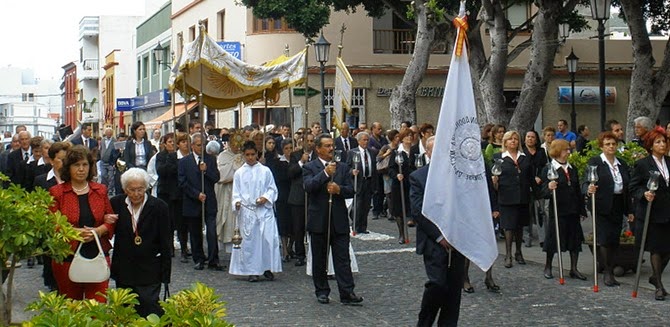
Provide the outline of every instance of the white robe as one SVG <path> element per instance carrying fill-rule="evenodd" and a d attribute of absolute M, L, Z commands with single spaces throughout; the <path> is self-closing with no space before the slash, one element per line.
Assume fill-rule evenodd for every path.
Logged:
<path fill-rule="evenodd" d="M 262 275 L 265 271 L 282 272 L 279 236 L 273 206 L 277 198 L 277 190 L 271 170 L 259 163 L 251 166 L 245 163 L 242 167 L 235 172 L 233 184 L 232 205 L 238 202 L 242 202 L 242 207 L 237 211 L 238 225 L 243 239 L 240 248 L 232 250 L 229 273 L 235 275 Z M 263 197 L 268 200 L 264 205 L 256 205 L 256 199 Z"/>
<path fill-rule="evenodd" d="M 220 153 L 217 160 L 217 165 L 220 175 L 220 179 L 215 186 L 215 190 L 218 206 L 216 225 L 218 240 L 226 245 L 226 252 L 230 252 L 229 247 L 234 231 L 234 217 L 235 219 L 234 206 L 231 205 L 232 197 L 234 172 L 244 164 L 241 153 L 236 154 L 229 150 Z"/>

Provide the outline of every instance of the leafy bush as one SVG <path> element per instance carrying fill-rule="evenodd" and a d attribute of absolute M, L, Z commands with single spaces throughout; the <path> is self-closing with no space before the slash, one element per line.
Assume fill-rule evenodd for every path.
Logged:
<path fill-rule="evenodd" d="M 191 289 L 182 290 L 159 304 L 166 312 L 161 318 L 154 314 L 144 318 L 140 317 L 134 309 L 134 305 L 138 304 L 137 296 L 128 289 L 108 289 L 106 297 L 108 303 L 99 303 L 93 300 L 71 300 L 55 292 L 47 293 L 40 292 L 40 299 L 30 304 L 26 310 L 39 312 L 33 319 L 23 324 L 24 327 L 43 326 L 94 327 L 116 326 L 121 327 L 127 326 L 148 327 L 173 326 L 200 326 L 223 327 L 234 326 L 223 319 L 226 315 L 225 302 L 221 302 L 212 288 L 200 283 L 195 283 Z"/>
<path fill-rule="evenodd" d="M 581 153 L 576 151 L 570 154 L 568 158 L 569 163 L 578 170 L 580 178 L 584 178 L 588 164 L 588 162 L 592 157 L 599 156 L 602 152 L 598 145 L 598 140 L 593 140 L 588 143 L 586 148 L 590 150 Z M 644 148 L 633 142 L 628 142 L 621 148 L 618 150 L 616 155 L 618 159 L 624 161 L 628 166 L 632 168 L 636 160 L 641 158 L 647 156 L 647 152 Z"/>

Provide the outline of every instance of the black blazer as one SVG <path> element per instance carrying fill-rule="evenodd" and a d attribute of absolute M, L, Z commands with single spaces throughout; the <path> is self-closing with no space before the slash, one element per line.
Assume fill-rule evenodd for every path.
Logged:
<path fill-rule="evenodd" d="M 413 171 L 411 161 L 409 156 L 402 150 L 402 154 L 404 161 L 400 167 L 396 161 L 396 158 L 399 150 L 395 149 L 392 153 L 389 161 L 388 170 L 388 174 L 392 181 L 392 189 L 399 191 L 401 182 L 396 178 L 402 168 L 402 173 L 405 177 L 402 182 L 406 192 L 408 191 L 408 186 L 407 188 L 408 180 L 406 179 Z"/>
<path fill-rule="evenodd" d="M 118 216 L 115 229 L 115 237 L 114 248 L 111 263 L 111 278 L 124 285 L 139 286 L 170 282 L 171 270 L 172 233 L 167 205 L 161 200 L 147 194 L 147 200 L 137 222 L 138 235 L 142 238 L 142 242 L 139 246 L 134 243 L 135 234 L 132 225 L 132 219 L 125 200 L 127 196 L 124 194 L 115 196 L 111 200 L 112 209 Z"/>
<path fill-rule="evenodd" d="M 498 191 L 491 193 L 494 199 L 493 203 L 504 205 L 528 204 L 531 196 L 531 186 L 535 183 L 534 178 L 535 176 L 534 167 L 530 158 L 525 155 L 519 155 L 517 159 L 518 168 L 510 157 L 502 158 L 502 153 L 497 153 L 493 155 L 493 159 L 502 159 L 502 173 L 499 177 L 498 186 Z M 488 169 L 486 174 L 490 174 L 490 169 Z"/>
<path fill-rule="evenodd" d="M 346 161 L 348 166 L 352 169 L 356 169 L 360 172 L 357 179 L 357 190 L 361 190 L 362 185 L 365 181 L 363 174 L 362 169 L 363 154 L 362 156 L 359 146 L 349 151 L 349 155 L 347 155 L 347 159 Z M 367 153 L 368 160 L 369 162 L 366 167 L 371 170 L 369 175 L 371 179 L 375 178 L 377 174 L 376 165 L 376 157 L 372 157 L 372 152 L 368 150 Z M 358 153 L 361 161 L 355 167 L 353 161 L 353 153 Z"/>
<path fill-rule="evenodd" d="M 169 200 L 178 200 L 182 197 L 178 190 L 178 161 L 176 152 L 171 153 L 165 150 L 160 152 L 156 156 L 156 170 L 159 177 L 157 183 L 157 194 L 169 196 Z"/>
<path fill-rule="evenodd" d="M 635 212 L 635 217 L 640 221 L 644 221 L 646 212 L 646 208 L 648 203 L 644 195 L 647 190 L 647 183 L 650 170 L 660 171 L 651 155 L 637 161 L 631 177 L 630 187 L 629 187 L 631 195 L 636 201 L 637 205 Z M 670 189 L 661 175 L 659 178 L 659 186 L 655 193 L 655 197 L 651 205 L 650 222 L 659 223 L 666 223 L 670 222 Z M 670 157 L 664 156 L 666 166 L 670 167 Z"/>
<path fill-rule="evenodd" d="M 34 183 L 36 176 L 48 173 L 52 168 L 51 164 L 44 164 L 39 166 L 37 165 L 38 161 L 32 161 L 27 167 L 25 174 L 25 178 L 24 187 L 26 190 L 31 191 L 34 189 Z"/>
<path fill-rule="evenodd" d="M 609 215 L 611 212 L 614 197 L 614 180 L 608 165 L 607 163 L 603 162 L 600 156 L 596 156 L 591 158 L 588 162 L 588 166 L 597 166 L 597 173 L 599 177 L 597 184 L 597 190 L 595 194 L 596 212 L 599 215 Z M 619 160 L 620 164 L 618 168 L 623 180 L 623 188 L 622 193 L 625 200 L 624 205 L 624 213 L 629 214 L 633 213 L 632 199 L 628 189 L 630 185 L 630 170 L 628 166 L 623 160 Z M 587 181 L 585 176 L 584 181 L 582 184 L 582 193 L 586 195 L 588 190 L 589 182 Z"/>
<path fill-rule="evenodd" d="M 128 139 L 126 143 L 125 149 L 123 153 L 123 161 L 125 161 L 128 169 L 135 167 L 135 161 L 136 157 L 135 146 L 133 139 Z M 149 140 L 145 139 L 143 143 L 144 148 L 145 152 L 146 163 L 148 164 L 150 160 L 154 153 L 153 148 Z"/>
<path fill-rule="evenodd" d="M 429 164 L 409 174 L 410 189 L 409 194 L 411 213 L 416 223 L 416 254 L 423 254 L 426 248 L 429 243 L 437 243 L 437 240 L 442 234 L 436 225 L 422 214 L 423 202 Z"/>
<path fill-rule="evenodd" d="M 33 184 L 34 188 L 40 187 L 46 191 L 47 191 L 52 187 L 58 184 L 55 177 L 51 177 L 53 178 L 47 180 L 48 171 L 47 173 L 41 174 L 35 177 Z"/>
<path fill-rule="evenodd" d="M 298 163 L 302 157 L 303 151 L 298 149 L 290 154 L 290 161 L 288 167 L 288 177 L 290 181 L 290 188 L 288 198 L 287 200 L 289 204 L 301 206 L 305 204 L 305 191 L 303 181 L 303 173 L 302 168 Z M 317 157 L 316 151 L 313 151 L 311 160 L 315 160 Z"/>
<path fill-rule="evenodd" d="M 282 161 L 277 158 L 272 160 L 270 165 L 268 165 L 273 175 L 274 181 L 278 191 L 277 203 L 287 203 L 291 187 L 291 182 L 288 171 L 289 166 L 289 162 L 285 161 Z"/>
<path fill-rule="evenodd" d="M 92 137 L 90 138 L 89 139 L 89 144 L 88 149 L 91 150 L 98 148 L 98 144 L 97 140 L 93 137 Z M 75 138 L 70 142 L 74 145 L 83 145 L 83 141 L 82 137 L 78 137 L 76 138 Z"/>
<path fill-rule="evenodd" d="M 11 183 L 21 186 L 25 188 L 26 184 L 26 172 L 28 166 L 24 160 L 21 149 L 20 148 L 12 151 L 8 156 L 7 168 L 6 173 L 7 177 L 9 177 Z"/>
<path fill-rule="evenodd" d="M 197 217 L 201 215 L 201 203 L 198 198 L 202 190 L 201 173 L 193 153 L 192 153 L 178 161 L 178 186 L 183 195 L 183 206 L 182 215 L 188 217 Z M 217 212 L 217 201 L 214 189 L 214 185 L 219 181 L 220 177 L 215 158 L 210 155 L 205 155 L 203 159 L 207 166 L 204 176 L 204 192 L 206 196 L 205 206 L 206 216 L 216 216 Z"/>
<path fill-rule="evenodd" d="M 568 174 L 570 177 L 570 185 L 568 185 L 568 179 L 562 168 L 558 168 L 558 185 L 556 190 L 557 206 L 559 216 L 576 215 L 586 216 L 586 209 L 584 205 L 584 199 L 581 190 L 578 173 L 575 168 L 568 168 Z M 540 177 L 542 181 L 540 189 L 540 198 L 552 199 L 552 192 L 548 188 L 548 183 L 551 181 L 547 179 L 548 165 L 543 170 Z M 553 205 L 550 205 L 551 217 L 554 218 Z"/>
<path fill-rule="evenodd" d="M 347 155 L 348 155 L 347 151 L 345 151 L 344 143 L 341 136 L 336 138 L 335 137 L 334 143 L 335 141 L 335 150 L 341 150 L 343 156 L 342 160 L 347 162 Z M 351 136 L 348 136 L 347 139 L 348 139 L 349 147 L 350 151 L 358 147 L 358 144 L 357 139 Z"/>
<path fill-rule="evenodd" d="M 303 176 L 305 189 L 308 194 L 308 218 L 306 230 L 315 233 L 327 233 L 327 228 L 329 201 L 329 194 L 327 191 L 327 184 L 332 179 L 325 174 L 324 167 L 320 160 L 314 160 L 303 165 Z M 349 224 L 348 211 L 345 204 L 345 198 L 352 198 L 354 194 L 351 176 L 348 165 L 341 163 L 337 163 L 337 168 L 333 180 L 340 188 L 340 194 L 334 194 L 332 197 L 332 207 L 331 226 L 334 233 L 341 234 L 349 234 Z"/>

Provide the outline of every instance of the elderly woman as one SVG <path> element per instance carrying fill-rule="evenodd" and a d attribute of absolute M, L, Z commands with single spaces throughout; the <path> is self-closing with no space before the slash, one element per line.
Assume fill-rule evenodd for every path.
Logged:
<path fill-rule="evenodd" d="M 92 181 L 94 160 L 88 149 L 82 145 L 75 145 L 67 152 L 64 159 L 63 166 L 60 170 L 60 177 L 64 183 L 51 187 L 49 191 L 54 201 L 52 211 L 60 211 L 77 230 L 84 243 L 80 253 L 87 258 L 93 258 L 98 255 L 98 250 L 93 233 L 99 235 L 104 255 L 108 258 L 111 245 L 109 240 L 113 237 L 115 217 L 104 185 Z M 108 286 L 108 280 L 98 283 L 77 283 L 70 280 L 68 274 L 73 257 L 71 256 L 62 263 L 52 262 L 53 273 L 60 293 L 71 299 L 94 299 L 100 302 L 105 302 L 104 295 Z M 72 241 L 71 248 L 74 252 L 79 245 L 77 241 Z"/>
<path fill-rule="evenodd" d="M 590 159 L 588 165 L 597 167 L 598 180 L 597 185 L 584 181 L 582 188 L 591 196 L 595 196 L 596 214 L 597 246 L 601 261 L 604 265 L 603 277 L 605 286 L 615 286 L 620 284 L 613 276 L 613 255 L 619 244 L 622 222 L 622 217 L 627 213 L 629 222 L 633 220 L 631 199 L 628 189 L 630 181 L 629 167 L 624 161 L 620 161 L 616 157 L 618 143 L 617 137 L 610 131 L 601 133 L 598 137 L 598 144 L 602 151 L 600 155 Z"/>
<path fill-rule="evenodd" d="M 529 225 L 530 219 L 530 212 L 529 205 L 531 197 L 531 187 L 534 182 L 535 173 L 532 159 L 526 156 L 520 147 L 520 135 L 515 131 L 509 131 L 504 134 L 502 141 L 504 151 L 493 155 L 493 159 L 502 161 L 501 167 L 502 171 L 500 176 L 492 176 L 491 180 L 495 191 L 491 192 L 492 202 L 495 206 L 493 215 L 499 217 L 500 223 L 500 228 L 504 230 L 506 250 L 505 263 L 506 268 L 512 268 L 512 242 L 516 240 L 516 251 L 513 259 L 520 264 L 526 264 L 521 251 L 523 227 Z"/>
<path fill-rule="evenodd" d="M 552 279 L 552 262 L 555 253 L 569 251 L 570 255 L 570 277 L 585 280 L 587 278 L 577 270 L 578 257 L 584 239 L 580 218 L 587 216 L 580 187 L 578 172 L 567 161 L 570 151 L 570 145 L 566 140 L 558 139 L 550 143 L 549 154 L 552 159 L 550 165 L 558 172 L 558 180 L 550 181 L 547 177 L 549 166 L 545 167 L 541 175 L 542 184 L 540 192 L 543 197 L 548 198 L 553 202 L 552 191 L 556 190 L 556 205 L 550 205 L 551 212 L 557 206 L 557 211 L 561 248 L 557 249 L 557 242 L 555 225 L 556 213 L 550 212 L 546 229 L 546 234 L 543 249 L 546 253 L 546 259 L 544 273 L 545 278 Z"/>
<path fill-rule="evenodd" d="M 163 311 L 158 303 L 161 283 L 170 283 L 171 269 L 172 235 L 167 204 L 162 201 L 146 193 L 149 183 L 149 176 L 147 172 L 138 168 L 130 168 L 121 177 L 121 183 L 125 194 L 116 196 L 111 199 L 111 204 L 118 217 L 115 239 L 115 248 L 113 252 L 111 270 L 111 276 L 116 282 L 117 288 L 128 288 L 133 290 L 138 296 L 139 303 L 136 307 L 138 314 L 145 317 L 152 313 L 161 315 Z"/>
<path fill-rule="evenodd" d="M 391 197 L 393 204 L 391 214 L 395 218 L 399 234 L 399 238 L 398 242 L 401 244 L 405 243 L 405 238 L 409 235 L 405 235 L 403 217 L 408 217 L 407 225 L 411 227 L 415 225 L 411 218 L 409 202 L 409 180 L 405 180 L 405 176 L 409 176 L 412 172 L 411 170 L 410 149 L 414 133 L 409 129 L 397 134 L 400 142 L 397 148 L 391 151 L 388 167 L 388 173 L 392 180 L 391 187 Z M 398 164 L 397 159 L 398 155 L 403 158 L 402 164 Z M 403 214 L 402 201 L 405 201 L 405 211 Z"/>
<path fill-rule="evenodd" d="M 650 258 L 652 269 L 652 275 L 648 282 L 656 287 L 655 300 L 665 300 L 667 293 L 661 279 L 665 268 L 670 260 L 670 210 L 670 158 L 666 155 L 668 151 L 668 139 L 665 133 L 659 129 L 655 129 L 647 133 L 644 144 L 650 155 L 637 161 L 630 181 L 630 191 L 637 204 L 635 215 L 639 220 L 636 226 L 642 226 L 645 218 L 648 202 L 652 202 L 649 214 L 649 223 L 646 244 L 644 244 L 645 250 L 650 252 Z M 657 190 L 652 192 L 647 189 L 647 182 L 651 171 L 656 171 L 660 173 Z M 641 247 L 642 228 L 636 228 L 636 244 Z"/>
<path fill-rule="evenodd" d="M 152 144 L 148 141 L 146 133 L 145 125 L 140 121 L 131 124 L 131 136 L 127 142 L 123 154 L 123 158 L 128 168 L 138 167 L 146 170 L 149 161 L 153 155 L 154 152 Z"/>

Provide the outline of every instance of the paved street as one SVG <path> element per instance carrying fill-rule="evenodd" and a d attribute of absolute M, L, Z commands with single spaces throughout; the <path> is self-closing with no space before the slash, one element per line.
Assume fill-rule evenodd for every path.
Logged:
<path fill-rule="evenodd" d="M 327 305 L 319 304 L 314 296 L 311 278 L 305 274 L 304 267 L 295 267 L 292 263 L 284 265 L 284 272 L 276 275 L 276 280 L 272 282 L 249 283 L 243 278 L 234 277 L 224 272 L 194 271 L 191 264 L 173 263 L 172 292 L 185 288 L 197 280 L 215 288 L 227 304 L 228 320 L 240 326 L 413 326 L 416 322 L 425 275 L 421 257 L 414 253 L 414 245 L 398 245 L 395 238 L 395 223 L 381 219 L 370 221 L 369 228 L 374 232 L 394 236 L 387 241 L 363 241 L 355 238 L 353 242 L 360 270 L 355 276 L 357 294 L 365 298 L 364 305 L 359 307 L 344 306 L 340 304 L 335 281 L 331 281 L 331 303 Z M 618 278 L 623 286 L 611 288 L 602 285 L 599 294 L 592 291 L 592 257 L 586 245 L 580 261 L 580 270 L 590 278 L 586 281 L 571 279 L 566 276 L 566 285 L 558 285 L 558 271 L 554 269 L 555 280 L 546 280 L 542 274 L 544 256 L 538 245 L 523 249 L 528 265 L 515 265 L 510 269 L 504 268 L 502 255 L 496 262 L 494 270 L 495 281 L 503 288 L 500 294 L 487 292 L 483 282 L 484 273 L 471 266 L 471 278 L 476 291 L 472 294 L 463 293 L 460 322 L 462 326 L 661 326 L 670 324 L 670 301 L 662 302 L 653 300 L 653 288 L 647 281 L 650 270 L 648 263 L 643 267 L 639 299 L 630 298 L 634 273 Z M 41 266 L 29 270 L 25 266 L 17 270 L 16 287 L 18 305 L 14 311 L 15 322 L 27 318 L 22 310 L 26 303 L 36 298 L 38 289 L 42 291 Z M 664 279 L 670 286 L 670 273 L 666 272 Z M 569 266 L 569 256 L 564 254 L 564 265 Z M 499 241 L 499 250 L 504 254 L 503 241 Z"/>

